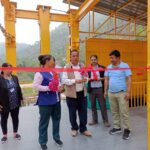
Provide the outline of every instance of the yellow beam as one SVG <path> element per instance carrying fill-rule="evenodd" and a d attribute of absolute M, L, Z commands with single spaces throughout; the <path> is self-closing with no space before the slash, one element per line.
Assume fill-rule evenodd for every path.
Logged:
<path fill-rule="evenodd" d="M 39 14 L 39 18 L 40 34 L 40 48 L 41 52 L 39 53 L 44 54 L 49 54 L 50 52 L 50 33 L 49 29 L 50 25 L 49 27 L 50 23 L 50 17 L 49 10 L 50 12 L 50 7 L 49 7 L 38 5 L 37 9 Z"/>
<path fill-rule="evenodd" d="M 16 38 L 15 29 L 15 25 L 16 19 L 15 17 L 16 3 L 10 3 L 10 10 L 12 10 L 8 12 L 8 11 L 4 6 L 5 22 L 5 27 L 6 31 L 14 37 L 14 39 L 10 41 L 11 40 L 6 37 L 5 39 L 6 53 L 6 61 L 14 66 L 18 65 L 17 64 L 16 59 L 16 41 L 15 36 Z"/>
<path fill-rule="evenodd" d="M 38 20 L 39 16 L 38 12 L 36 11 L 23 10 L 17 9 L 16 12 L 16 18 L 29 19 L 31 19 Z M 51 21 L 60 22 L 69 22 L 69 15 L 67 14 L 63 14 L 51 13 L 49 14 L 50 16 L 49 20 Z"/>
<path fill-rule="evenodd" d="M 36 11 L 23 10 L 17 9 L 16 12 L 16 18 L 27 19 L 31 19 L 38 20 L 39 16 L 38 18 L 38 12 Z"/>
<path fill-rule="evenodd" d="M 3 5 L 4 7 L 7 11 L 10 9 L 10 0 L 1 0 L 2 7 Z"/>
<path fill-rule="evenodd" d="M 76 19 L 77 10 L 71 9 L 69 10 L 70 20 L 70 27 L 69 25 L 70 31 L 70 38 L 71 42 L 70 40 L 70 46 L 71 50 L 74 49 L 80 50 L 79 49 L 79 23 L 80 22 L 76 21 L 75 17 Z"/>
<path fill-rule="evenodd" d="M 88 12 L 92 10 L 97 3 L 101 1 L 99 0 L 85 0 L 84 3 L 82 3 L 77 12 L 76 18 L 77 22 L 79 20 L 80 21 Z"/>
<path fill-rule="evenodd" d="M 95 29 L 95 14 L 93 10 L 92 12 L 92 29 L 93 33 Z"/>
<path fill-rule="evenodd" d="M 136 36 L 136 28 L 137 30 L 136 25 L 136 16 L 134 19 L 134 33 Z"/>
<path fill-rule="evenodd" d="M 117 28 L 117 23 L 116 16 L 116 12 L 114 15 L 114 32 L 116 36 Z"/>
<path fill-rule="evenodd" d="M 88 25 L 89 27 L 88 26 L 89 32 L 89 36 L 90 38 L 91 26 L 91 20 L 90 11 L 89 13 L 89 17 L 88 21 L 89 20 Z"/>
<path fill-rule="evenodd" d="M 127 34 L 118 34 L 117 32 L 117 34 L 106 32 L 101 33 L 103 32 L 89 32 L 83 31 L 79 31 L 79 33 L 84 34 L 90 34 L 99 35 L 103 35 L 116 36 L 114 35 L 118 36 L 122 36 L 129 37 L 127 36 L 134 37 L 139 37 L 144 38 L 147 36 L 141 35 Z"/>
<path fill-rule="evenodd" d="M 69 15 L 63 14 L 57 14 L 51 13 L 50 15 L 50 19 L 51 21 L 60 22 L 67 22 L 68 24 L 69 20 Z"/>
<path fill-rule="evenodd" d="M 150 69 L 148 70 L 147 71 L 147 114 L 148 126 L 147 130 L 148 128 L 148 142 L 147 140 L 148 146 L 148 150 L 150 150 Z M 148 38 L 147 43 L 148 43 L 147 47 L 148 45 L 147 56 L 147 66 L 150 67 L 150 0 L 148 0 L 148 6 L 147 4 L 148 8 L 148 21 L 147 32 Z"/>

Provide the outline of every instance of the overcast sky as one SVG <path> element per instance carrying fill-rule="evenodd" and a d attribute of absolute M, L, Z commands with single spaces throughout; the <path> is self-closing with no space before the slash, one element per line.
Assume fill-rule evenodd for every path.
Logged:
<path fill-rule="evenodd" d="M 33 20 L 17 19 L 16 24 L 16 41 L 20 43 L 27 43 L 32 44 L 37 41 L 39 40 L 39 28 L 38 21 Z M 57 9 L 65 11 L 69 10 L 68 9 L 68 5 L 63 3 L 62 0 L 10 0 L 16 2 L 17 2 L 17 8 L 20 9 L 32 10 L 36 10 L 38 4 L 43 5 L 52 6 L 52 9 Z M 0 22 L 4 27 L 4 21 L 3 8 L 0 4 Z M 50 30 L 52 30 L 62 23 L 51 22 L 50 25 L 51 26 Z M 4 37 L 1 31 L 0 32 L 0 42 L 4 42 Z M 72 6 L 71 8 L 76 8 Z"/>

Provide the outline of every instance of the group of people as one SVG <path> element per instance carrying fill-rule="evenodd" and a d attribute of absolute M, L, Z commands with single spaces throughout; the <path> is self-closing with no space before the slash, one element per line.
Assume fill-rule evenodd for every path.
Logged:
<path fill-rule="evenodd" d="M 91 103 L 92 119 L 89 123 L 89 125 L 93 125 L 98 124 L 98 118 L 96 104 L 97 99 L 100 106 L 100 108 L 103 122 L 105 127 L 110 127 L 108 119 L 107 111 L 106 106 L 106 97 L 109 96 L 110 107 L 112 114 L 113 124 L 113 128 L 108 132 L 112 135 L 122 132 L 121 126 L 124 129 L 123 132 L 122 138 L 126 140 L 130 138 L 131 130 L 129 120 L 129 107 L 128 103 L 130 98 L 131 84 L 131 77 L 132 73 L 127 63 L 122 62 L 120 58 L 120 52 L 117 50 L 113 50 L 109 55 L 111 64 L 106 68 L 98 63 L 98 59 L 97 55 L 92 55 L 90 58 L 91 62 L 90 71 L 81 70 L 84 68 L 84 64 L 79 62 L 79 52 L 76 50 L 72 50 L 70 54 L 70 63 L 66 65 L 63 73 L 60 79 L 59 74 L 55 70 L 55 58 L 48 54 L 39 56 L 39 61 L 42 68 L 48 69 L 52 70 L 50 72 L 44 71 L 39 72 L 35 73 L 33 84 L 34 88 L 39 91 L 38 94 L 37 104 L 39 108 L 40 119 L 39 122 L 39 143 L 42 150 L 47 150 L 48 134 L 48 127 L 50 118 L 52 118 L 53 138 L 57 145 L 62 146 L 63 142 L 61 141 L 59 132 L 60 128 L 61 111 L 60 94 L 65 91 L 67 107 L 68 107 L 70 124 L 71 124 L 71 136 L 76 137 L 79 132 L 85 136 L 90 137 L 93 135 L 87 128 L 87 101 L 86 96 L 88 91 Z M 19 120 L 18 118 L 21 101 L 23 99 L 21 89 L 19 85 L 18 79 L 16 76 L 12 75 L 12 71 L 6 70 L 1 72 L 0 81 L 0 101 L 1 121 L 1 125 L 3 133 L 3 138 L 1 139 L 2 143 L 7 141 L 7 119 L 10 112 L 12 118 L 13 124 L 14 134 L 14 138 L 21 139 L 21 136 L 17 133 Z M 11 67 L 11 64 L 4 63 L 1 67 Z M 79 118 L 79 124 L 77 121 L 77 113 Z M 71 70 L 73 71 L 67 71 L 67 69 Z M 88 87 L 85 85 L 88 84 Z M 125 68 L 127 69 L 120 69 Z"/>

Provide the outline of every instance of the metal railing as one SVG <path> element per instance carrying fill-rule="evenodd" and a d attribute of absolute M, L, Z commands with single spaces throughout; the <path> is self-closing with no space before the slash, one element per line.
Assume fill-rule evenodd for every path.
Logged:
<path fill-rule="evenodd" d="M 147 91 L 147 82 L 145 81 L 141 81 L 143 82 L 134 82 L 132 83 L 131 96 L 129 103 L 130 108 L 131 107 L 135 107 L 146 106 L 147 100 L 146 102 L 147 98 L 147 93 L 146 95 Z"/>
<path fill-rule="evenodd" d="M 34 89 L 33 90 L 32 84 L 21 84 L 21 87 L 23 95 L 23 99 L 22 106 L 29 106 L 31 104 L 35 104 L 37 100 L 37 96 L 38 92 Z"/>

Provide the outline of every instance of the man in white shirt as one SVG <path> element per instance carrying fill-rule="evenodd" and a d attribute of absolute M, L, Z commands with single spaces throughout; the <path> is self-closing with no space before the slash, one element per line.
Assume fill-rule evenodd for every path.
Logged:
<path fill-rule="evenodd" d="M 86 126 L 87 124 L 87 105 L 86 94 L 86 90 L 85 83 L 87 80 L 80 71 L 74 69 L 80 69 L 85 66 L 79 62 L 79 52 L 76 50 L 72 50 L 70 56 L 70 60 L 71 62 L 64 67 L 69 69 L 73 68 L 72 72 L 68 71 L 69 72 L 64 72 L 62 78 L 63 83 L 65 86 L 65 91 L 67 104 L 69 112 L 69 116 L 71 125 L 71 134 L 73 137 L 77 136 L 78 132 L 78 129 L 83 135 L 88 136 L 92 136 L 92 134 L 88 131 Z M 77 116 L 76 114 L 78 110 L 78 114 L 80 123 L 79 126 L 76 120 L 77 120 Z"/>

